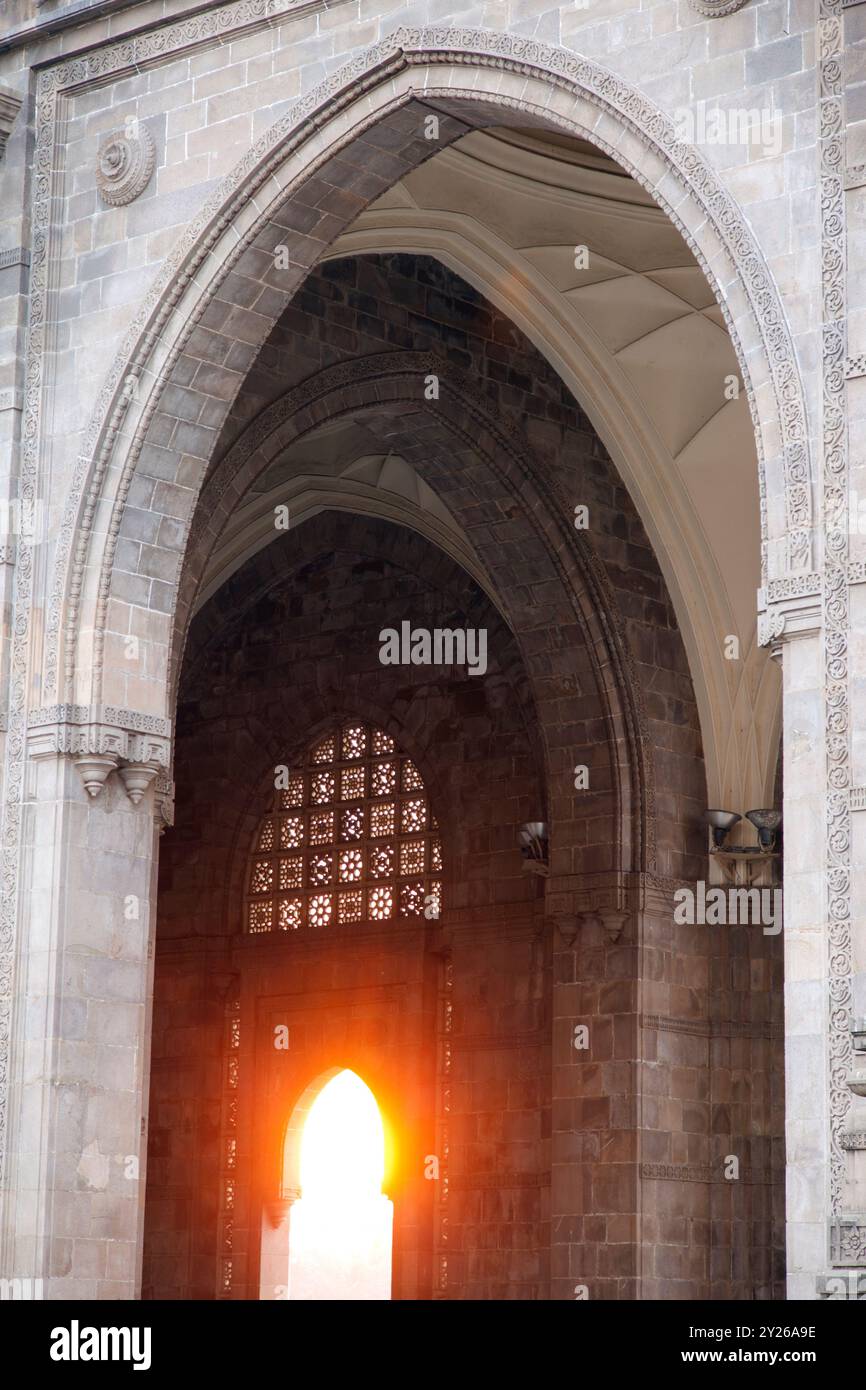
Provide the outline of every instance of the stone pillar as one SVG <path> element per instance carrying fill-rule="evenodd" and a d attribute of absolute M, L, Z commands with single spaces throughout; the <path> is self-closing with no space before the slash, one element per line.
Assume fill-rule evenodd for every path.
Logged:
<path fill-rule="evenodd" d="M 829 1095 L 827 1073 L 827 964 L 824 853 L 825 800 L 824 717 L 822 646 L 819 633 L 813 628 L 797 640 L 786 640 L 780 649 L 783 671 L 783 771 L 785 1023 L 786 1213 L 788 1297 L 807 1300 L 816 1296 L 816 1277 L 826 1263 L 828 1180 Z"/>
<path fill-rule="evenodd" d="M 840 1211 L 831 1229 L 832 1273 L 839 1267 L 846 1272 L 846 1296 L 852 1296 L 851 1289 L 866 1295 L 866 586 L 861 581 L 850 588 L 851 719 L 852 723 L 850 813 L 851 853 L 851 882 L 850 943 L 851 981 L 850 1053 L 846 1061 L 845 1079 L 850 1097 L 847 1113 L 840 1126 L 839 1140 L 846 1182 Z M 866 542 L 858 535 L 856 578 L 864 572 L 859 557 L 866 549 Z"/>
<path fill-rule="evenodd" d="M 838 597 L 831 567 L 822 576 L 804 576 L 798 583 L 799 594 L 769 585 L 767 610 L 762 617 L 763 639 L 774 641 L 783 666 L 784 761 L 786 1138 L 788 1298 L 847 1297 L 866 1261 L 866 1216 L 858 1169 L 862 1135 L 856 1097 L 866 1085 L 866 1068 L 859 1064 L 857 1018 L 863 1013 L 866 958 L 866 825 L 856 811 L 866 804 L 866 790 L 850 783 L 865 780 L 859 731 L 862 703 L 857 697 L 860 644 L 856 631 L 866 627 L 866 611 L 856 588 L 850 591 L 850 642 L 835 620 L 822 627 L 821 587 L 826 611 Z M 849 685 L 848 661 L 855 672 Z"/>
<path fill-rule="evenodd" d="M 18 948 L 12 1023 L 7 1186 L 0 1272 L 6 1277 L 41 1277 L 46 1298 L 135 1298 L 139 1292 L 145 1180 L 146 1129 L 158 825 L 154 815 L 154 768 L 143 769 L 104 751 L 111 739 L 103 724 L 97 739 L 73 737 L 57 721 L 32 728 L 23 812 Z M 101 776 L 93 788 L 97 760 Z"/>

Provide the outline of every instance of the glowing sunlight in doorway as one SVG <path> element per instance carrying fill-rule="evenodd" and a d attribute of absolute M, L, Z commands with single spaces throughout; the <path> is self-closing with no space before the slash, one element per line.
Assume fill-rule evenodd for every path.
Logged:
<path fill-rule="evenodd" d="M 381 1116 L 372 1092 L 355 1073 L 346 1069 L 333 1077 L 323 1088 L 312 1105 L 302 1132 L 300 1169 L 302 1197 L 292 1207 L 290 1221 L 289 1298 L 299 1300 L 378 1300 L 391 1298 L 391 1257 L 392 1203 L 381 1192 L 384 1168 L 384 1132 Z"/>

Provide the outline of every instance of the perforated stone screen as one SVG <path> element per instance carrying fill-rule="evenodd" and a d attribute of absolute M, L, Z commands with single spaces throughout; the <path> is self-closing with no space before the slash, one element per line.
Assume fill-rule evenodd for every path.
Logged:
<path fill-rule="evenodd" d="M 441 906 L 442 848 L 421 776 L 412 760 L 400 754 L 392 737 L 363 723 L 348 723 L 310 747 L 302 766 L 281 777 L 272 807 L 259 826 L 248 875 L 245 917 L 246 930 L 255 933 L 371 923 L 382 924 L 403 919 L 438 919 Z"/>

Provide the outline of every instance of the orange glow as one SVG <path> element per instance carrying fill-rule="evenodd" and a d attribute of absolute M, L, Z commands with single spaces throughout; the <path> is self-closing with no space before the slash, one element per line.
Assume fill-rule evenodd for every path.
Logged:
<path fill-rule="evenodd" d="M 344 1069 L 323 1087 L 311 1108 L 302 1132 L 300 1169 L 302 1198 L 291 1207 L 290 1229 L 289 1299 L 301 1300 L 354 1300 L 391 1299 L 391 1257 L 392 1203 L 381 1193 L 385 1147 L 382 1119 L 372 1092 L 354 1072 Z"/>

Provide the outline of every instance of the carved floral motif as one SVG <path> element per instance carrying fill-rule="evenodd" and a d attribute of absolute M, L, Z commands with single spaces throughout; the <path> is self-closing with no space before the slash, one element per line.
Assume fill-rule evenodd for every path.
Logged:
<path fill-rule="evenodd" d="M 136 123 L 134 131 L 112 133 L 100 148 L 97 158 L 96 182 L 102 200 L 111 207 L 129 204 L 143 192 L 153 174 L 156 152 L 152 136 L 145 125 Z"/>

